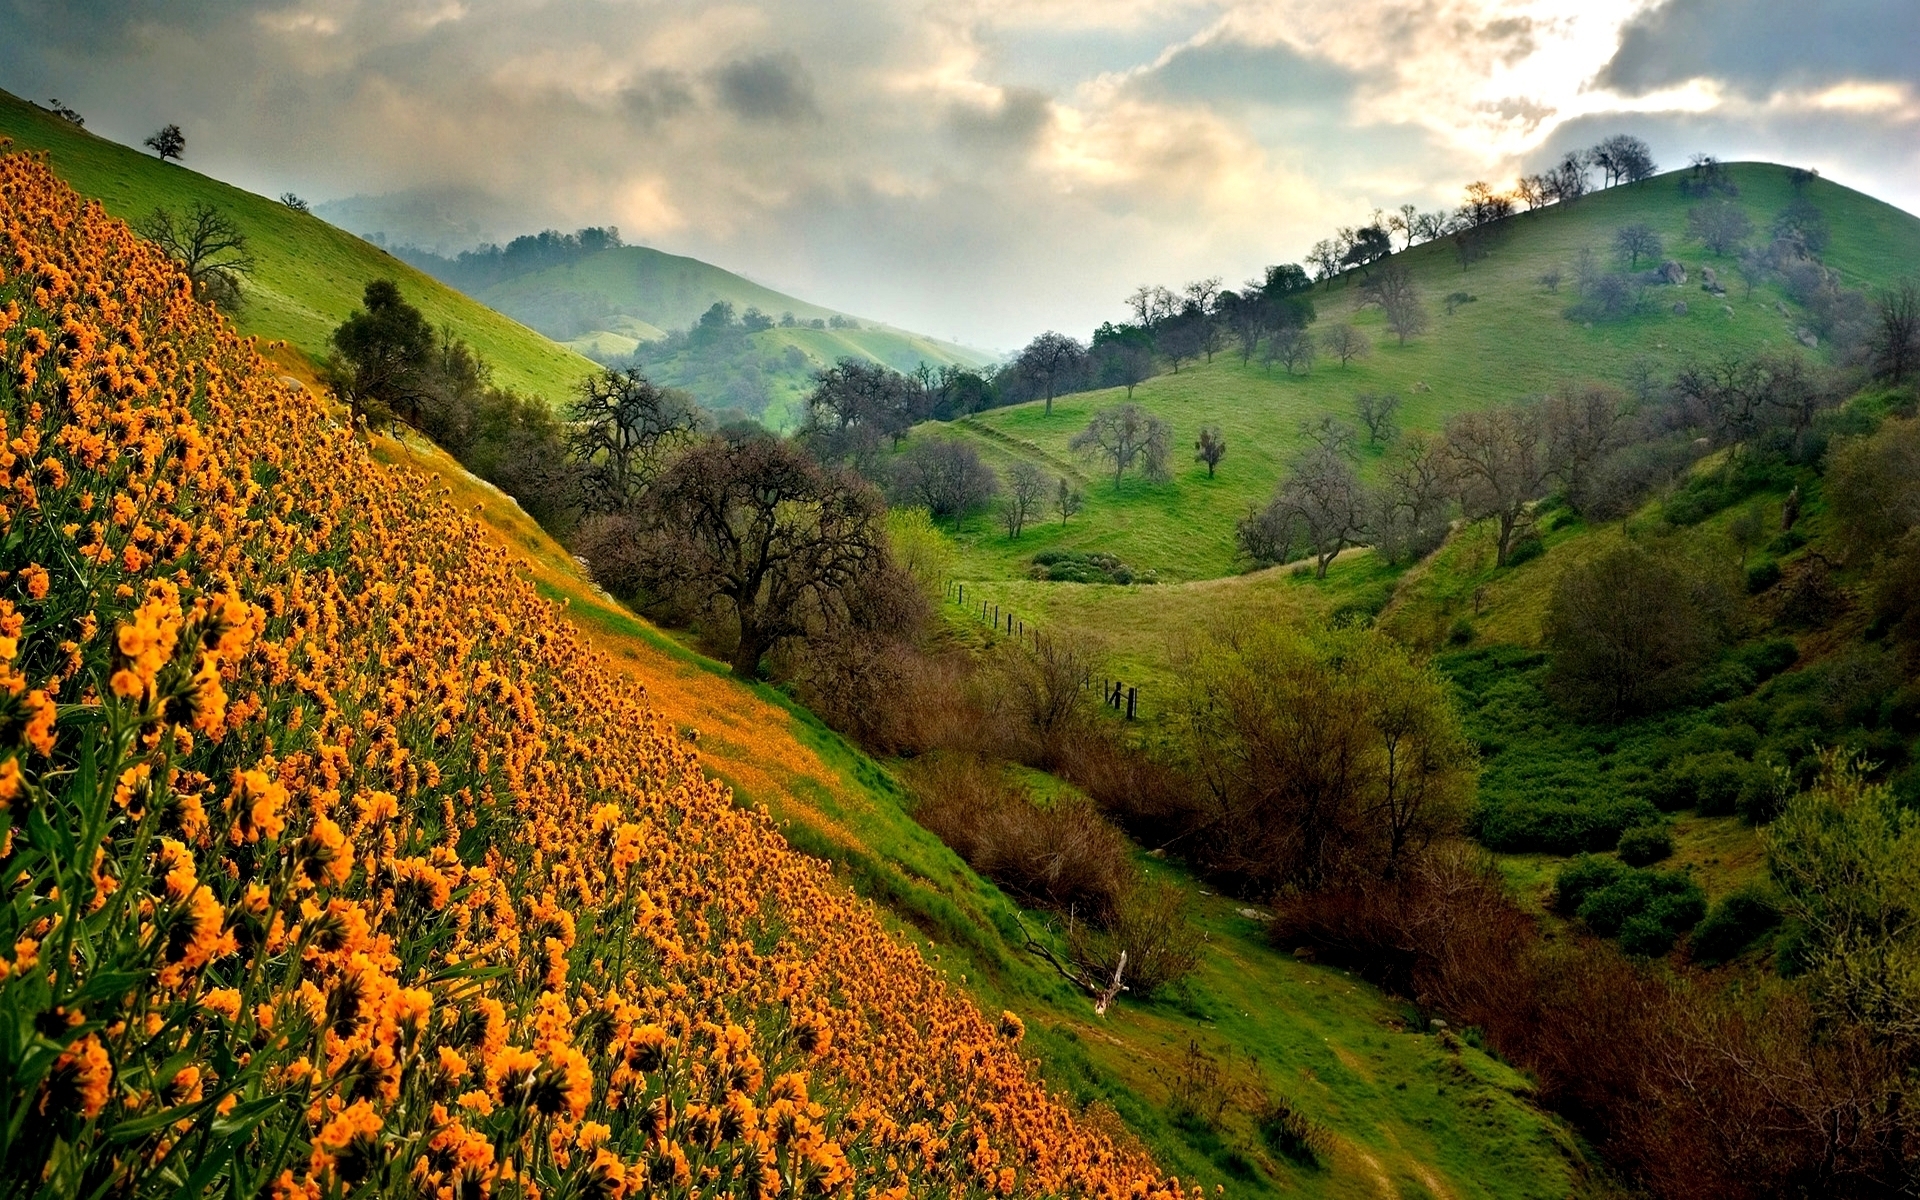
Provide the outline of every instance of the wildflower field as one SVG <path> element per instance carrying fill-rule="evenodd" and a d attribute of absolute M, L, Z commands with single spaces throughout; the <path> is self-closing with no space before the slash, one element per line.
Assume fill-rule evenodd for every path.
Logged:
<path fill-rule="evenodd" d="M 515 573 L 507 556 L 414 476 L 372 463 L 362 444 L 203 307 L 171 264 L 24 154 L 0 155 L 0 885 L 0 1195 L 449 1196 L 1176 1194 L 1147 1158 L 1074 1121 L 1019 1055 L 1019 1018 L 984 1019 L 825 872 L 700 772 L 695 754 Z"/>

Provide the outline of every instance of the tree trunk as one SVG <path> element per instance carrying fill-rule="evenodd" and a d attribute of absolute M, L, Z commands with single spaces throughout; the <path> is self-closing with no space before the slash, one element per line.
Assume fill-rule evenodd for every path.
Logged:
<path fill-rule="evenodd" d="M 767 638 L 757 625 L 743 614 L 741 622 L 741 633 L 730 664 L 733 675 L 737 678 L 750 681 L 757 678 L 760 662 L 769 648 Z"/>

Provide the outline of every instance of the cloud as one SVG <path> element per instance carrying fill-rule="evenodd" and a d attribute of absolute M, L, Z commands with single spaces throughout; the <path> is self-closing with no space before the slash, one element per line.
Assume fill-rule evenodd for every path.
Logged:
<path fill-rule="evenodd" d="M 716 71 L 714 77 L 719 96 L 724 106 L 742 118 L 758 121 L 791 122 L 820 115 L 815 102 L 812 82 L 797 58 L 791 54 L 766 54 L 729 62 Z"/>
<path fill-rule="evenodd" d="M 1911 0 L 1668 0 L 1626 24 L 1618 51 L 1600 74 L 1598 84 L 1631 95 L 1641 95 L 1704 76 L 1750 97 L 1847 80 L 1899 80 L 1920 82 L 1920 5 Z"/>
<path fill-rule="evenodd" d="M 1695 150 L 1802 161 L 1883 194 L 1920 202 L 1914 118 L 1920 84 L 1893 69 L 1911 44 L 1913 0 L 1804 0 L 1809 16 L 1768 0 L 1214 0 L 836 0 L 684 0 L 677 4 L 544 0 L 0 0 L 0 87 L 78 106 L 91 129 L 131 145 L 168 120 L 187 130 L 189 165 L 262 193 L 357 200 L 329 210 L 362 229 L 438 243 L 503 239 L 538 228 L 617 223 L 629 239 L 705 258 L 828 305 L 992 347 L 1013 347 L 1042 327 L 1086 329 L 1120 314 L 1121 297 L 1139 283 L 1251 274 L 1380 206 L 1454 204 L 1466 180 L 1508 178 L 1527 160 L 1617 131 L 1643 132 L 1670 163 Z M 1806 51 L 1775 53 L 1767 37 Z"/>

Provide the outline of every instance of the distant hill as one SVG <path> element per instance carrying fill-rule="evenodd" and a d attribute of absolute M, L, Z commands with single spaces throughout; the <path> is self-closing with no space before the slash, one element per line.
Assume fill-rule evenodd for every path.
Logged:
<path fill-rule="evenodd" d="M 844 357 L 875 361 L 909 373 L 922 364 L 984 366 L 992 356 L 954 343 L 886 326 L 792 297 L 700 260 L 641 246 L 596 246 L 604 231 L 584 230 L 578 235 L 541 234 L 515 240 L 503 249 L 446 256 L 399 246 L 395 252 L 429 273 L 580 352 L 603 363 L 636 359 L 663 382 L 684 388 L 710 408 L 757 418 L 774 428 L 792 427 L 816 371 Z M 670 335 L 691 328 L 716 304 L 730 305 L 737 319 L 757 311 L 774 324 L 696 351 Z"/>
<path fill-rule="evenodd" d="M 499 382 L 558 401 L 594 366 L 588 359 L 434 280 L 382 250 L 314 216 L 99 137 L 10 94 L 0 90 L 0 139 L 11 139 L 18 148 L 47 151 L 51 168 L 79 193 L 99 200 L 111 215 L 135 222 L 159 206 L 178 210 L 202 201 L 226 210 L 245 233 L 257 267 L 244 285 L 245 304 L 234 319 L 240 330 L 266 339 L 284 339 L 313 359 L 324 358 L 331 331 L 359 304 L 366 283 L 376 278 L 392 278 L 436 327 L 450 327 L 492 364 Z"/>
<path fill-rule="evenodd" d="M 1448 238 L 1394 254 L 1411 273 L 1429 315 L 1429 329 L 1400 346 L 1377 308 L 1360 308 L 1360 269 L 1313 288 L 1318 333 L 1346 321 L 1371 340 L 1372 353 L 1345 366 L 1325 354 L 1308 370 L 1289 375 L 1281 365 L 1244 364 L 1231 344 L 1206 361 L 1152 377 L 1135 389 L 1134 401 L 1172 425 L 1174 480 L 1161 486 L 1130 475 L 1119 489 L 1067 445 L 1094 413 L 1127 398 L 1118 388 L 1057 398 L 1050 416 L 1038 402 L 985 412 L 948 426 L 927 425 L 916 436 L 967 436 L 999 468 L 1025 457 L 1052 475 L 1079 468 L 1087 508 L 1071 521 L 1033 524 L 1016 544 L 984 517 L 960 530 L 965 578 L 1024 580 L 1036 552 L 1053 549 L 1115 554 L 1137 574 L 1152 569 L 1163 580 L 1203 580 L 1236 573 L 1235 521 L 1268 498 L 1302 439 L 1302 425 L 1329 415 L 1352 422 L 1358 393 L 1395 393 L 1403 402 L 1398 423 L 1408 430 L 1438 431 L 1452 413 L 1523 399 L 1572 382 L 1606 382 L 1629 388 L 1640 371 L 1665 380 L 1686 363 L 1771 350 L 1798 353 L 1817 363 L 1833 361 L 1831 346 L 1804 344 L 1813 318 L 1775 276 L 1747 293 L 1731 257 L 1715 257 L 1688 233 L 1688 211 L 1696 204 L 1678 186 L 1686 172 L 1675 172 L 1507 219 L 1488 256 L 1464 267 Z M 1784 166 L 1744 162 L 1727 167 L 1759 243 L 1779 212 L 1801 195 L 1822 211 L 1831 236 L 1820 257 L 1843 287 L 1870 291 L 1920 271 L 1920 217 L 1823 178 L 1800 182 Z M 1616 230 L 1636 223 L 1650 226 L 1689 275 L 1684 286 L 1649 286 L 1637 314 L 1592 322 L 1569 317 L 1576 263 L 1584 249 L 1610 269 Z M 1230 448 L 1215 477 L 1191 458 L 1191 447 L 1203 425 L 1221 427 Z M 1703 268 L 1711 268 L 1727 288 L 1723 296 L 1702 291 Z"/>

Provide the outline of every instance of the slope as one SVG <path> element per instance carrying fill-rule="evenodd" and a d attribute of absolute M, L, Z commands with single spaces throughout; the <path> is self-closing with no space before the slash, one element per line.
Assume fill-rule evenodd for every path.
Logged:
<path fill-rule="evenodd" d="M 55 174 L 123 220 L 138 221 L 158 206 L 177 210 L 205 201 L 228 212 L 246 235 L 257 266 L 244 285 L 245 304 L 236 317 L 237 327 L 264 340 L 285 340 L 316 361 L 326 356 L 330 333 L 359 303 L 366 282 L 378 278 L 394 279 L 436 327 L 449 326 L 492 364 L 500 383 L 557 400 L 594 367 L 587 359 L 417 271 L 383 251 L 313 216 L 96 136 L 0 90 L 0 139 L 10 138 L 18 149 L 45 151 Z"/>
<path fill-rule="evenodd" d="M 1133 399 L 1172 426 L 1174 479 L 1159 486 L 1129 475 L 1117 488 L 1101 467 L 1074 454 L 1067 444 L 1095 412 L 1125 399 L 1118 389 L 1057 398 L 1050 417 L 1039 402 L 983 413 L 948 427 L 926 426 L 915 436 L 965 436 L 1002 467 L 1019 457 L 1076 480 L 1086 495 L 1085 511 L 1067 523 L 1041 522 L 1015 544 L 983 518 L 959 531 L 967 576 L 980 579 L 1022 578 L 1034 553 L 1050 549 L 1114 553 L 1138 574 L 1153 570 L 1162 581 L 1207 579 L 1235 571 L 1234 521 L 1269 496 L 1301 438 L 1301 424 L 1329 415 L 1351 421 L 1358 393 L 1394 393 L 1404 402 L 1399 423 L 1408 430 L 1437 431 L 1451 413 L 1515 400 L 1573 382 L 1604 381 L 1626 386 L 1644 369 L 1664 378 L 1687 361 L 1766 350 L 1804 350 L 1797 336 L 1808 317 L 1774 281 L 1745 294 L 1729 259 L 1715 258 L 1687 234 L 1688 201 L 1671 174 L 1512 218 L 1489 257 L 1463 268 L 1450 243 L 1427 243 L 1394 256 L 1410 270 L 1431 317 L 1431 329 L 1400 346 L 1374 308 L 1357 308 L 1359 271 L 1315 289 L 1320 328 L 1348 321 L 1371 339 L 1372 354 L 1345 366 L 1325 358 L 1303 374 L 1241 361 L 1232 350 L 1141 383 Z M 1833 235 L 1823 257 L 1849 287 L 1876 288 L 1920 269 L 1920 219 L 1824 179 L 1799 185 L 1826 216 Z M 1690 274 L 1686 286 L 1653 288 L 1641 313 L 1616 321 L 1584 322 L 1567 318 L 1568 290 L 1542 281 L 1553 271 L 1568 280 L 1583 248 L 1607 261 L 1616 229 L 1636 222 L 1651 225 Z M 1738 164 L 1728 168 L 1755 226 L 1764 229 L 1797 192 L 1791 171 L 1771 164 Z M 1189 457 L 1201 426 L 1219 425 L 1230 447 L 1215 479 Z M 1729 279 L 1727 296 L 1710 296 L 1698 286 L 1703 266 Z M 1473 296 L 1449 313 L 1442 299 L 1455 293 Z"/>

